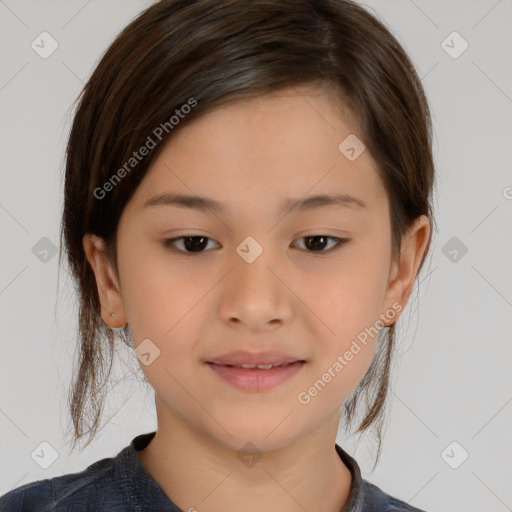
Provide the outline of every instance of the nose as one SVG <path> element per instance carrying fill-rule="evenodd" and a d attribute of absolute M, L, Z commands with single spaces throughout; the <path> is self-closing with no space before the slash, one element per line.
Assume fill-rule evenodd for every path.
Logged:
<path fill-rule="evenodd" d="M 292 317 L 292 301 L 293 294 L 290 290 L 289 285 L 280 275 L 283 266 L 277 264 L 275 258 L 271 260 L 265 249 L 255 260 L 249 263 L 236 253 L 232 259 L 232 269 L 226 277 L 222 291 L 220 313 L 223 320 L 233 325 L 242 325 L 252 331 L 275 329 L 284 324 L 288 323 Z"/>

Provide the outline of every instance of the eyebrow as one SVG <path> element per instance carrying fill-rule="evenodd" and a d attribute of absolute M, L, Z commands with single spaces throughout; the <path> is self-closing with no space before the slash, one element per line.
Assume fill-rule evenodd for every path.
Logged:
<path fill-rule="evenodd" d="M 361 199 L 348 194 L 322 194 L 301 198 L 288 198 L 281 202 L 280 207 L 280 213 L 290 210 L 295 210 L 304 211 L 327 207 L 327 206 L 348 207 L 362 209 L 367 209 L 367 204 Z M 225 205 L 218 201 L 204 196 L 167 193 L 161 193 L 146 201 L 143 205 L 144 208 L 158 206 L 172 206 L 203 211 L 209 210 L 221 214 L 226 214 L 226 209 Z"/>

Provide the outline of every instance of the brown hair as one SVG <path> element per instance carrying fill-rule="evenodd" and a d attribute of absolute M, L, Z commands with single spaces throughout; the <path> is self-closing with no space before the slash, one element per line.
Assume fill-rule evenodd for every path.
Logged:
<path fill-rule="evenodd" d="M 104 239 L 109 257 L 117 272 L 116 231 L 121 213 L 165 141 L 188 122 L 228 101 L 302 84 L 316 84 L 337 92 L 335 97 L 345 100 L 356 115 L 360 136 L 375 161 L 389 198 L 392 230 L 393 258 L 399 258 L 402 237 L 415 219 L 424 213 L 433 221 L 431 198 L 434 182 L 431 120 L 427 101 L 419 77 L 403 48 L 382 22 L 352 0 L 162 0 L 147 8 L 122 31 L 106 51 L 80 95 L 66 151 L 64 202 L 61 229 L 61 245 L 65 250 L 79 297 L 79 362 L 69 394 L 69 404 L 74 427 L 73 449 L 78 440 L 89 434 L 87 447 L 97 432 L 118 333 L 103 323 L 94 274 L 85 256 L 82 240 L 85 233 L 94 233 Z M 364 416 L 355 433 L 362 432 L 374 425 L 378 441 L 378 461 L 395 335 L 395 324 L 380 333 L 377 350 L 365 376 L 344 405 L 345 428 L 350 428 L 359 403 L 364 399 Z M 95 191 L 109 181 L 163 122 L 168 126 L 158 147 L 142 160 L 99 200 Z M 192 98 L 197 104 L 171 129 L 168 119 Z M 423 267 L 432 237 L 432 231 L 419 269 Z M 126 326 L 120 334 L 126 343 L 129 334 Z"/>

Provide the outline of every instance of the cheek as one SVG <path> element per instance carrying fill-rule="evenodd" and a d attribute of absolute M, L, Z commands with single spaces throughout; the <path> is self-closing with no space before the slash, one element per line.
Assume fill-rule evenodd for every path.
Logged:
<path fill-rule="evenodd" d="M 340 407 L 361 381 L 367 371 L 375 352 L 381 326 L 377 323 L 379 319 L 379 311 L 378 304 L 375 300 L 376 286 L 370 282 L 360 276 L 353 273 L 343 280 L 343 284 L 333 283 L 314 299 L 323 321 L 329 328 L 316 320 L 316 340 L 315 356 L 312 362 L 310 376 L 302 390 L 320 416 L 323 407 Z"/>
<path fill-rule="evenodd" d="M 175 398 L 182 401 L 179 382 L 185 382 L 191 371 L 197 369 L 197 364 L 203 355 L 197 341 L 201 339 L 201 327 L 213 306 L 207 299 L 208 292 L 218 279 L 209 272 L 197 270 L 201 267 L 183 264 L 174 265 L 157 251 L 152 253 L 148 250 L 135 261 L 133 259 L 130 267 L 126 266 L 127 271 L 123 298 L 132 339 L 136 349 L 144 339 L 150 351 L 154 351 L 158 355 L 150 365 L 145 366 L 141 357 L 140 365 L 146 377 L 158 393 L 159 389 Z"/>
<path fill-rule="evenodd" d="M 304 303 L 308 305 L 321 326 L 316 329 L 318 333 L 322 332 L 322 338 L 337 343 L 341 343 L 356 336 L 362 330 L 373 325 L 378 318 L 382 305 L 387 274 L 384 265 L 374 257 L 354 254 L 353 262 L 344 259 L 343 264 L 332 265 L 329 272 L 315 277 L 313 287 L 311 279 L 304 279 L 300 287 L 300 296 Z"/>
<path fill-rule="evenodd" d="M 148 337 L 152 337 L 164 339 L 169 331 L 173 332 L 174 327 L 182 318 L 186 321 L 188 313 L 194 306 L 207 289 L 206 285 L 197 286 L 204 281 L 193 271 L 193 267 L 182 264 L 173 264 L 172 259 L 166 255 L 166 252 L 153 244 L 149 245 L 133 245 L 125 251 L 123 284 L 123 300 L 128 322 L 132 331 L 134 341 Z"/>
<path fill-rule="evenodd" d="M 332 268 L 329 274 L 315 279 L 315 287 L 303 282 L 302 287 L 305 303 L 313 305 L 312 309 L 322 322 L 314 316 L 317 345 L 317 357 L 312 373 L 319 382 L 320 387 L 326 384 L 318 404 L 334 403 L 341 404 L 357 386 L 365 374 L 373 357 L 382 325 L 379 321 L 387 276 L 387 262 L 377 252 L 375 247 L 369 244 L 365 247 L 361 246 L 343 260 L 343 265 L 337 264 L 337 269 Z M 315 386 L 313 380 L 308 386 Z"/>

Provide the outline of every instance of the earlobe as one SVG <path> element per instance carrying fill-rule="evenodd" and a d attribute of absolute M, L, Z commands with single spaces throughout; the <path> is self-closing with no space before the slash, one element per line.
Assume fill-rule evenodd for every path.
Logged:
<path fill-rule="evenodd" d="M 101 307 L 101 316 L 105 324 L 113 328 L 119 328 L 125 325 L 127 321 L 118 279 L 111 263 L 105 253 L 105 241 L 100 237 L 90 233 L 84 235 L 82 242 L 86 256 L 95 276 Z"/>
<path fill-rule="evenodd" d="M 427 249 L 431 231 L 431 224 L 430 220 L 425 214 L 416 219 L 402 239 L 400 259 L 398 263 L 394 263 L 393 272 L 386 293 L 384 302 L 386 311 L 398 303 L 401 305 L 400 312 L 405 308 L 412 292 L 416 276 L 425 253 Z M 392 323 L 396 322 L 396 317 Z"/>

